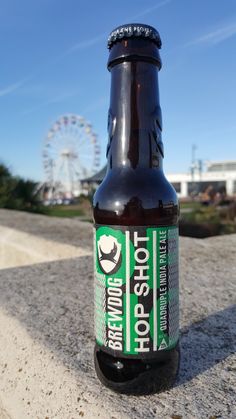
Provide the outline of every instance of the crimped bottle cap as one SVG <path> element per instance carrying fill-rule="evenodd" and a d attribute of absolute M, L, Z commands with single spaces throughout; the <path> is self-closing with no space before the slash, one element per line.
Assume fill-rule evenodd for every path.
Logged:
<path fill-rule="evenodd" d="M 156 29 L 151 26 L 145 24 L 131 23 L 133 24 L 128 24 L 122 25 L 113 30 L 109 36 L 107 45 L 109 49 L 117 42 L 123 39 L 136 38 L 148 39 L 156 44 L 159 49 L 160 49 L 162 44 L 161 39 L 159 33 Z"/>

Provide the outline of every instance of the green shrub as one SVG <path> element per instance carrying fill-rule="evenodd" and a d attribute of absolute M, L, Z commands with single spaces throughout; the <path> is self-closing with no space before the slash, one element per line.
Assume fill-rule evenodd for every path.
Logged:
<path fill-rule="evenodd" d="M 0 166 L 0 208 L 4 208 L 20 210 L 27 210 L 36 212 L 40 212 L 41 206 L 40 202 L 39 195 L 36 190 L 37 183 L 33 181 L 29 180 L 25 180 L 19 177 L 15 177 L 11 175 L 10 171 L 5 165 L 1 163 Z"/>

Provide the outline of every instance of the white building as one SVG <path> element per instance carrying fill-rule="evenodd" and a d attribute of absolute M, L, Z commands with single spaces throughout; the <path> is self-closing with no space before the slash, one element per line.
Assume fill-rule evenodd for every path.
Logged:
<path fill-rule="evenodd" d="M 236 195 L 236 160 L 230 161 L 212 162 L 208 163 L 207 170 L 203 172 L 195 170 L 191 173 L 185 174 L 168 174 L 167 177 L 172 184 L 175 188 L 177 193 L 180 198 L 186 198 L 192 195 L 196 195 L 199 193 L 203 192 L 210 186 L 212 186 L 216 192 L 221 192 L 225 191 L 227 195 L 231 196 Z"/>

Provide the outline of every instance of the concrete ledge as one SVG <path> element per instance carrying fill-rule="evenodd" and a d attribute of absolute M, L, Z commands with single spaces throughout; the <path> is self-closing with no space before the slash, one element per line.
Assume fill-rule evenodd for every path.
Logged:
<path fill-rule="evenodd" d="M 75 255 L 63 260 L 55 260 L 0 270 L 0 419 L 23 419 L 28 418 L 37 419 L 76 419 L 81 417 L 92 418 L 187 418 L 226 418 L 232 419 L 236 418 L 235 399 L 236 342 L 235 281 L 235 257 L 236 235 L 200 240 L 181 237 L 181 322 L 182 334 L 181 343 L 182 355 L 179 379 L 173 389 L 158 395 L 139 397 L 117 395 L 102 386 L 96 378 L 93 366 L 93 263 L 91 249 L 92 227 L 88 224 L 83 225 L 75 220 L 56 220 L 57 227 L 54 236 L 55 220 L 47 217 L 33 216 L 34 222 L 33 233 L 29 226 L 32 221 L 32 215 L 20 213 L 0 211 L 0 225 L 29 233 L 32 240 L 47 239 L 46 235 L 47 227 L 50 231 L 50 247 L 56 251 L 57 239 L 62 246 L 64 232 L 66 245 L 88 249 L 88 254 Z"/>
<path fill-rule="evenodd" d="M 21 232 L 12 228 L 2 227 L 0 224 L 0 269 L 28 265 L 56 260 L 66 259 L 91 254 L 91 250 L 89 249 L 59 243 L 44 239 L 28 233 Z"/>

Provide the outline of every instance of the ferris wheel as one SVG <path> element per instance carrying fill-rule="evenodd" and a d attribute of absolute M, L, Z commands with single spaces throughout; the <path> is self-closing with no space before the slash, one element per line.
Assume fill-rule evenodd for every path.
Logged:
<path fill-rule="evenodd" d="M 81 191 L 80 181 L 88 177 L 97 172 L 100 164 L 100 147 L 98 141 L 97 136 L 93 131 L 91 124 L 86 121 L 82 116 L 72 114 L 68 114 L 60 117 L 52 126 L 48 132 L 44 143 L 43 156 L 43 163 L 46 183 L 48 190 L 48 199 L 57 198 L 72 198 L 79 195 Z"/>

